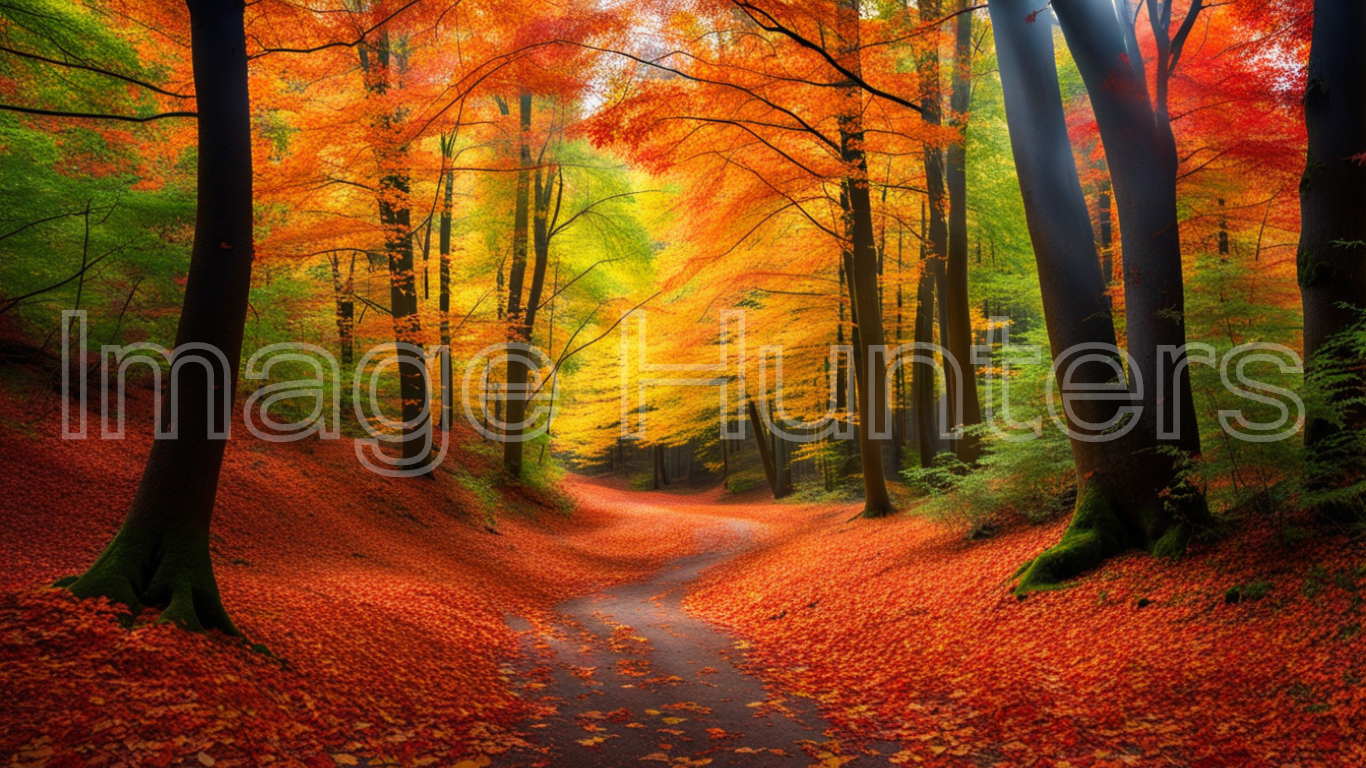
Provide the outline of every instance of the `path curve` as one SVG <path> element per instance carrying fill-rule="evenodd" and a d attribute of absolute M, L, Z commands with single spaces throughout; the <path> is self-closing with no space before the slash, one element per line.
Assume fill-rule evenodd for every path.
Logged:
<path fill-rule="evenodd" d="M 828 726 L 808 699 L 783 699 L 740 668 L 742 643 L 682 609 L 689 586 L 708 569 L 724 563 L 755 544 L 761 523 L 737 517 L 716 517 L 729 535 L 705 537 L 706 552 L 676 561 L 647 580 L 620 585 L 559 605 L 554 628 L 537 628 L 510 614 L 509 624 L 522 635 L 527 658 L 514 673 L 528 699 L 539 699 L 545 715 L 526 729 L 532 747 L 507 754 L 494 763 L 499 766 L 539 765 L 602 768 L 609 766 L 785 766 L 887 764 L 876 757 L 837 757 L 826 750 Z M 653 493 L 639 495 L 638 501 L 663 513 L 688 514 L 699 507 L 698 497 Z M 732 505 L 717 505 L 706 510 L 712 515 Z"/>

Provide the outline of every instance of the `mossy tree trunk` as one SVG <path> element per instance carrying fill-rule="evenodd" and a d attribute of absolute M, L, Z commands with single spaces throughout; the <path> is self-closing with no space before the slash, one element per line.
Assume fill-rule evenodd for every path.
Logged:
<path fill-rule="evenodd" d="M 1038 269 L 1050 346 L 1055 356 L 1079 345 L 1114 347 L 1116 337 L 1087 208 L 1069 142 L 1054 57 L 1052 31 L 1047 23 L 1034 23 L 1036 9 L 1025 0 L 990 0 L 989 5 L 1001 77 L 1012 149 Z M 1085 425 L 1104 424 L 1117 414 L 1122 401 L 1073 400 L 1068 416 L 1078 485 L 1077 507 L 1062 540 L 1021 569 L 1018 594 L 1057 585 L 1125 549 L 1140 548 L 1159 554 L 1177 554 L 1184 546 L 1191 523 L 1169 502 L 1180 481 L 1172 457 L 1159 450 L 1154 430 L 1142 420 L 1121 439 L 1085 440 L 1077 436 L 1099 434 Z M 1079 364 L 1070 379 L 1075 386 L 1116 383 L 1115 369 L 1102 360 Z M 1195 501 L 1189 517 L 1198 518 L 1204 504 Z"/>
<path fill-rule="evenodd" d="M 1366 304 L 1366 172 L 1366 54 L 1366 4 L 1349 0 L 1317 0 L 1314 5 L 1314 22 L 1304 103 L 1309 148 L 1300 187 L 1301 229 L 1298 251 L 1298 279 L 1304 308 L 1304 351 L 1310 378 L 1321 372 L 1337 378 L 1339 371 L 1351 371 L 1333 395 L 1342 404 L 1358 403 L 1366 392 L 1366 375 L 1358 362 L 1344 354 L 1352 345 L 1339 350 L 1325 343 L 1360 323 Z M 1325 418 L 1311 418 L 1306 426 L 1305 442 L 1311 453 L 1309 484 L 1317 489 L 1329 489 L 1357 482 L 1362 459 L 1359 442 L 1342 430 L 1359 431 L 1366 423 L 1366 408 L 1349 406 L 1340 423 Z M 1339 519 L 1362 514 L 1360 509 L 1325 508 L 1326 512 Z"/>
<path fill-rule="evenodd" d="M 251 137 L 243 4 L 238 0 L 188 0 L 194 77 L 199 116 L 196 226 L 182 312 L 178 325 L 173 363 L 201 358 L 210 362 L 213 374 L 195 361 L 180 366 L 175 382 L 181 397 L 166 402 L 168 420 L 177 426 L 176 438 L 155 440 L 137 492 L 122 528 L 87 572 L 66 585 L 80 597 L 103 596 L 137 611 L 146 606 L 162 607 L 161 618 L 195 630 L 214 628 L 233 635 L 237 632 L 221 602 L 210 555 L 210 527 L 226 440 L 209 436 L 214 429 L 225 430 L 232 414 L 210 412 L 216 387 L 235 388 L 247 308 L 253 258 Z M 214 357 L 186 348 L 193 344 L 211 345 L 225 356 L 228 370 Z"/>

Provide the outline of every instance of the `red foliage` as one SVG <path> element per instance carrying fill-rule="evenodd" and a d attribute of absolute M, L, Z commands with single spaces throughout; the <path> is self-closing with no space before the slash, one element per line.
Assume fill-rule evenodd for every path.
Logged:
<path fill-rule="evenodd" d="M 698 519 L 674 520 L 671 536 L 660 536 L 650 509 L 583 509 L 571 517 L 531 504 L 501 515 L 497 536 L 487 531 L 472 497 L 444 470 L 436 481 L 387 479 L 359 470 L 350 441 L 273 445 L 240 436 L 229 443 L 214 523 L 213 554 L 224 602 L 251 643 L 264 643 L 278 660 L 218 635 L 197 635 L 153 623 L 148 612 L 130 632 L 114 621 L 115 607 L 39 586 L 86 568 L 122 522 L 151 442 L 130 415 L 127 441 L 61 441 L 54 423 L 39 424 L 40 437 L 13 427 L 31 406 L 0 397 L 0 498 L 0 547 L 6 567 L 0 573 L 0 750 L 26 765 L 154 765 L 206 756 L 219 765 L 333 763 L 327 755 L 380 755 L 409 764 L 500 752 L 514 739 L 506 730 L 529 709 L 508 691 L 502 666 L 520 647 L 503 616 L 512 611 L 538 623 L 557 602 L 614 581 L 638 578 L 693 548 Z M 446 463 L 475 469 L 494 460 L 467 453 Z"/>
<path fill-rule="evenodd" d="M 1329 536 L 1285 548 L 1272 531 L 1255 526 L 1173 564 L 1139 554 L 1118 559 L 1063 591 L 1038 594 L 1021 603 L 1008 591 L 1016 567 L 1059 538 L 1061 524 L 1018 531 L 973 543 L 919 517 L 843 523 L 850 516 L 826 513 L 793 526 L 779 543 L 738 559 L 703 581 L 686 605 L 750 641 L 749 665 L 780 688 L 814 697 L 828 718 L 856 739 L 886 739 L 904 745 L 895 762 L 936 765 L 1031 765 L 1338 766 L 1366 764 L 1366 640 L 1361 634 L 1362 546 Z M 1270 588 L 1261 599 L 1226 603 L 1226 590 L 1262 581 Z"/>
<path fill-rule="evenodd" d="M 114 621 L 115 608 L 37 586 L 87 566 L 117 526 L 134 488 L 149 441 L 64 441 L 15 428 L 21 405 L 0 398 L 4 572 L 0 574 L 0 751 L 34 766 L 192 763 L 326 765 L 372 754 L 411 765 L 475 760 L 517 744 L 516 722 L 545 714 L 515 695 L 511 659 L 521 651 L 503 617 L 514 612 L 545 628 L 555 603 L 609 583 L 642 578 L 666 560 L 693 551 L 699 533 L 724 534 L 726 517 L 755 520 L 753 548 L 696 585 L 685 606 L 744 638 L 748 667 L 781 691 L 813 697 L 847 746 L 874 739 L 900 742 L 899 763 L 1006 765 L 1366 765 L 1366 656 L 1360 618 L 1365 574 L 1361 545 L 1323 534 L 1289 547 L 1259 523 L 1173 564 L 1138 554 L 1118 559 L 1067 589 L 1018 601 L 1008 592 L 1014 567 L 1058 539 L 1060 525 L 1028 528 L 976 543 L 915 516 L 847 523 L 853 508 L 715 503 L 714 494 L 658 507 L 647 497 L 569 482 L 587 501 L 573 517 L 535 507 L 506 513 L 493 536 L 455 479 L 391 480 L 357 471 L 348 443 L 317 442 L 283 446 L 236 439 L 228 449 L 213 548 L 224 596 L 240 628 L 281 658 L 270 658 L 217 635 L 194 635 L 142 619 L 131 632 Z M 493 460 L 468 452 L 450 464 L 471 467 Z M 1249 598 L 1229 603 L 1226 590 L 1240 585 Z"/>

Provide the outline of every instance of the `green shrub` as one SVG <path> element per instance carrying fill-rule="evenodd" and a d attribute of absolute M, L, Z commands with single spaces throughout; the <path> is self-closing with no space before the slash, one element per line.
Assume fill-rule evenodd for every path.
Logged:
<path fill-rule="evenodd" d="M 1075 483 L 1070 447 L 1067 436 L 1049 422 L 1044 422 L 1042 436 L 1032 441 L 1010 442 L 994 435 L 983 435 L 983 455 L 977 467 L 972 469 L 950 454 L 940 454 L 930 467 L 905 470 L 902 474 L 911 490 L 929 498 L 919 509 L 932 516 L 978 530 L 1002 518 L 1016 516 L 1035 522 L 1049 519 L 1069 512 L 1075 499 Z"/>

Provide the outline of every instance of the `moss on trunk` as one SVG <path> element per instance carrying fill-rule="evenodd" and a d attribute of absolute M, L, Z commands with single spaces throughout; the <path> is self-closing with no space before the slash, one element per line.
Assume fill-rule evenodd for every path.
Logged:
<path fill-rule="evenodd" d="M 158 526 L 124 526 L 85 575 L 59 582 L 81 598 L 103 597 L 126 606 L 135 613 L 149 606 L 162 608 L 160 619 L 193 631 L 216 629 L 233 636 L 240 635 L 223 606 L 212 568 L 207 532 L 158 530 Z"/>
<path fill-rule="evenodd" d="M 1099 482 L 1087 481 L 1078 496 L 1072 520 L 1059 542 L 1022 567 L 1015 594 L 1021 596 L 1040 590 L 1056 588 L 1064 581 L 1097 566 L 1105 559 L 1131 546 L 1134 538 L 1111 503 L 1108 493 Z"/>
<path fill-rule="evenodd" d="M 1152 509 L 1142 516 L 1143 530 L 1128 522 L 1112 501 L 1111 494 L 1101 482 L 1088 478 L 1078 496 L 1072 520 L 1059 542 L 1022 566 L 1017 573 L 1019 580 L 1013 592 L 1022 598 L 1032 592 L 1060 588 L 1064 582 L 1098 566 L 1106 559 L 1127 550 L 1143 549 L 1158 557 L 1175 558 L 1183 554 L 1195 528 L 1191 520 L 1203 525 L 1209 520 L 1203 496 L 1181 497 L 1188 519 L 1173 518 L 1159 509 Z M 1159 520 L 1170 521 L 1160 525 Z"/>

